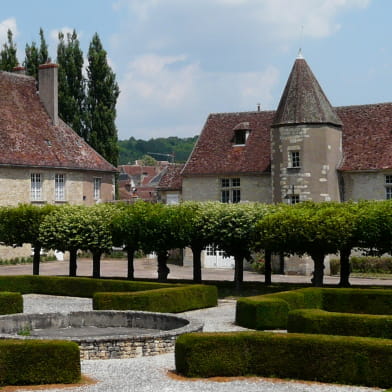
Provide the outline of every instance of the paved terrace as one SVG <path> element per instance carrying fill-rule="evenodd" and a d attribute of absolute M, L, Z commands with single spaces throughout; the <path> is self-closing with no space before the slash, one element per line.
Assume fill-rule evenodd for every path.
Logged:
<path fill-rule="evenodd" d="M 120 259 L 104 259 L 101 263 L 101 276 L 106 277 L 126 277 L 127 273 L 126 260 Z M 157 278 L 157 262 L 154 260 L 144 258 L 135 260 L 135 278 Z M 52 262 L 41 263 L 40 270 L 40 275 L 68 275 L 69 269 L 69 265 L 68 261 L 56 261 Z M 234 274 L 234 270 L 224 269 L 209 269 L 202 269 L 202 274 L 203 280 L 233 280 Z M 13 275 L 32 274 L 32 265 L 9 265 L 5 266 L 0 266 L 0 275 Z M 192 279 L 193 272 L 191 267 L 185 267 L 169 264 L 170 272 L 168 279 Z M 311 276 L 283 275 L 272 275 L 272 282 L 310 283 Z M 392 279 L 384 279 L 350 278 L 351 284 L 370 285 L 392 285 Z M 88 259 L 78 259 L 77 276 L 92 276 L 92 260 Z M 244 281 L 264 281 L 264 275 L 249 271 L 244 271 Z M 340 278 L 336 276 L 325 276 L 324 282 L 328 284 L 337 284 Z"/>

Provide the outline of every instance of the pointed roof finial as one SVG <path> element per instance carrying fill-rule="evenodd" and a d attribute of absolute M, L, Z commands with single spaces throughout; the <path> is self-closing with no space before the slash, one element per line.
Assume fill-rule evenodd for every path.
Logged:
<path fill-rule="evenodd" d="M 299 48 L 299 49 L 296 59 L 304 59 L 304 57 L 302 53 L 302 48 Z"/>

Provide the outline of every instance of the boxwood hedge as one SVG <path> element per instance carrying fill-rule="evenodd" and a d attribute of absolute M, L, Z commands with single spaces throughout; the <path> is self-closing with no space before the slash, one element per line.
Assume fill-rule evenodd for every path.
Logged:
<path fill-rule="evenodd" d="M 1 315 L 17 313 L 22 313 L 23 311 L 23 298 L 21 294 L 20 293 L 12 292 L 0 292 L 0 313 Z"/>
<path fill-rule="evenodd" d="M 218 296 L 216 287 L 207 285 L 175 284 L 135 281 L 97 279 L 73 277 L 60 277 L 25 275 L 27 276 L 0 276 L 0 292 L 4 290 L 16 290 L 24 294 L 31 293 L 94 298 L 93 303 L 94 309 L 128 310 L 140 310 L 165 312 L 180 312 L 200 308 L 216 306 Z"/>
<path fill-rule="evenodd" d="M 386 289 L 345 289 L 315 288 L 305 288 L 286 292 L 243 298 L 237 300 L 236 317 L 236 323 L 244 327 L 261 330 L 270 329 L 287 329 L 288 315 L 290 311 L 297 309 L 310 309 L 308 308 L 321 309 L 333 312 L 373 314 L 392 314 L 392 290 Z"/>
<path fill-rule="evenodd" d="M 215 286 L 197 285 L 190 286 L 159 289 L 155 290 L 124 293 L 95 293 L 93 297 L 93 309 L 98 310 L 142 310 L 155 312 L 176 313 L 194 309 L 217 306 L 217 290 Z"/>
<path fill-rule="evenodd" d="M 323 335 L 293 334 L 284 334 L 265 332 L 238 332 L 234 333 L 195 333 L 182 335 L 177 340 L 175 350 L 175 360 L 177 372 L 189 377 L 235 376 L 254 375 L 266 377 L 274 377 L 360 385 L 384 388 L 392 386 L 392 340 L 356 337 L 346 337 Z"/>
<path fill-rule="evenodd" d="M 329 312 L 317 309 L 300 309 L 289 312 L 287 328 L 288 332 L 297 332 L 321 334 L 356 336 L 372 337 L 392 339 L 392 316 L 388 315 L 372 315 L 356 314 Z"/>
<path fill-rule="evenodd" d="M 80 381 L 81 376 L 79 346 L 73 342 L 49 340 L 0 340 L 0 385 L 20 385 L 41 384 L 64 383 L 74 383 Z"/>

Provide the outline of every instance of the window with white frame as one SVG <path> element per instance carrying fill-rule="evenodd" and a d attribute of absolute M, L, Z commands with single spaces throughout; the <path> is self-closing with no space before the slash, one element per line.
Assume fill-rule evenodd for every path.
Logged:
<path fill-rule="evenodd" d="M 55 174 L 55 201 L 65 201 L 65 175 L 63 174 Z"/>
<path fill-rule="evenodd" d="M 392 199 L 392 175 L 386 175 L 385 177 L 385 181 L 386 199 L 388 200 Z"/>
<path fill-rule="evenodd" d="M 98 177 L 94 178 L 94 200 L 99 200 L 101 197 L 101 178 L 96 178 Z"/>
<path fill-rule="evenodd" d="M 240 178 L 222 178 L 221 181 L 221 202 L 226 203 L 238 203 L 242 200 L 241 199 Z"/>
<path fill-rule="evenodd" d="M 295 204 L 296 204 L 300 202 L 300 198 L 299 195 L 289 195 L 288 200 L 288 204 L 294 205 Z"/>
<path fill-rule="evenodd" d="M 291 151 L 290 153 L 291 163 L 290 167 L 293 168 L 300 168 L 300 163 L 301 165 L 300 158 L 300 152 L 298 151 Z"/>
<path fill-rule="evenodd" d="M 42 201 L 42 181 L 41 174 L 39 173 L 31 173 L 31 200 L 34 201 Z"/>

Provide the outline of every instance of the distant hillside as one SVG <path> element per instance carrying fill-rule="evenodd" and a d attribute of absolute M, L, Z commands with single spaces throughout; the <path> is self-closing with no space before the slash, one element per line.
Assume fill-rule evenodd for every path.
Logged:
<path fill-rule="evenodd" d="M 150 155 L 157 160 L 170 160 L 170 156 L 160 155 L 157 154 L 175 154 L 175 162 L 185 162 L 190 154 L 197 139 L 197 136 L 185 138 L 172 137 L 151 139 L 147 141 L 132 137 L 127 140 L 118 141 L 119 147 L 119 164 L 133 164 L 135 160 L 140 159 L 145 155 Z"/>

